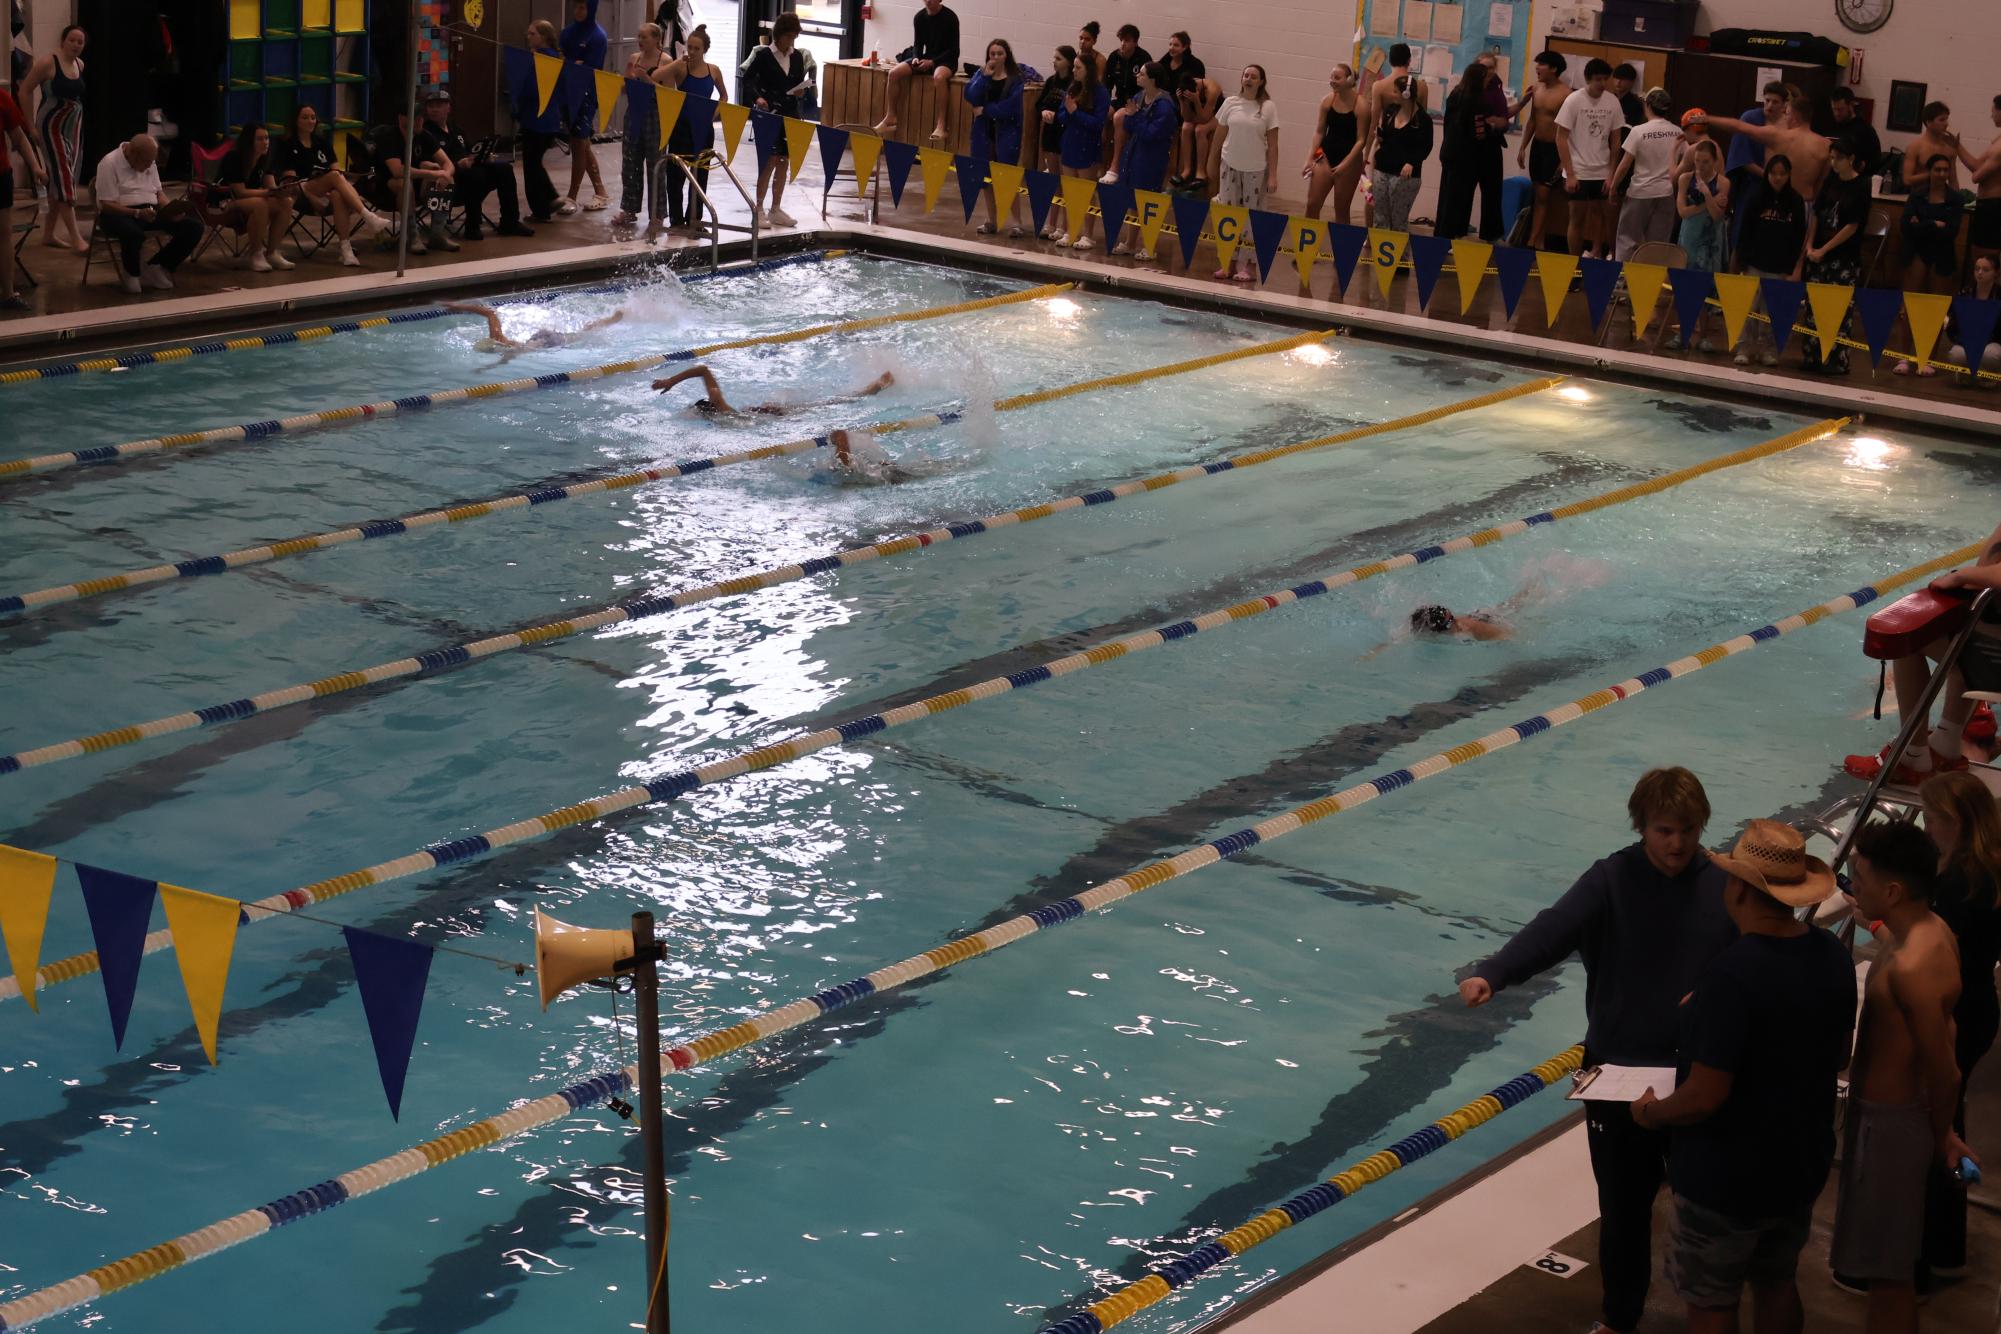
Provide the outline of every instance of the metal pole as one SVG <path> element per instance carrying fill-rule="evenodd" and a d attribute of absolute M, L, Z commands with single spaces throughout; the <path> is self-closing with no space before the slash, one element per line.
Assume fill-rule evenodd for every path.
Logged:
<path fill-rule="evenodd" d="M 631 919 L 635 964 L 634 968 L 639 1078 L 637 1091 L 643 1146 L 647 1310 L 644 1317 L 647 1334 L 667 1334 L 669 1328 L 667 1282 L 665 1264 L 669 1225 L 665 1167 L 657 961 L 661 952 L 654 939 L 654 918 L 650 912 L 636 912 Z"/>
<path fill-rule="evenodd" d="M 405 167 L 401 192 L 401 213 L 402 225 L 399 231 L 397 274 L 398 279 L 404 276 L 408 257 L 410 232 L 414 222 L 412 214 L 413 190 L 413 156 L 418 100 L 418 36 L 421 19 L 421 0 L 411 0 L 407 52 L 409 84 L 407 102 L 407 119 L 404 161 Z"/>

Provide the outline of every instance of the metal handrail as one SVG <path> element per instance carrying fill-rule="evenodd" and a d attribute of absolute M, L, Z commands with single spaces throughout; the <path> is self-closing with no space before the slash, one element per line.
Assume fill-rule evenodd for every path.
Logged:
<path fill-rule="evenodd" d="M 752 243 L 751 258 L 754 263 L 758 256 L 762 218 L 752 196 L 744 187 L 741 181 L 731 167 L 727 158 L 719 155 L 716 163 L 723 171 L 739 194 L 750 214 L 750 229 Z"/>
<path fill-rule="evenodd" d="M 1830 862 L 1832 868 L 1838 873 L 1850 854 L 1857 834 L 1868 819 L 1886 784 L 1920 729 L 1928 725 L 1930 709 L 1993 599 L 1996 590 L 1986 588 L 1973 601 L 1967 623 L 1956 635 L 1929 678 L 1919 700 L 1903 720 L 1898 735 L 1885 755 L 1879 771 L 1859 800 L 1857 813 L 1846 834 L 1839 840 Z"/>
<path fill-rule="evenodd" d="M 666 168 L 670 162 L 681 170 L 686 177 L 689 189 L 699 199 L 710 215 L 709 238 L 711 242 L 711 270 L 718 269 L 721 224 L 719 213 L 710 197 L 698 182 L 691 167 L 680 156 L 670 152 L 665 154 L 655 168 L 656 178 L 654 188 L 657 195 L 663 186 Z"/>

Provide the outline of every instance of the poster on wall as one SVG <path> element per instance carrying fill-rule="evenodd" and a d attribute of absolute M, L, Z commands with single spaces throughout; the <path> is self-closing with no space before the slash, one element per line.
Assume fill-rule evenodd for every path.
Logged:
<path fill-rule="evenodd" d="M 1498 55 L 1503 84 L 1512 92 L 1520 91 L 1509 74 L 1529 69 L 1528 25 L 1516 13 L 1520 0 L 1366 0 L 1366 15 L 1356 46 L 1356 65 L 1368 76 L 1387 71 L 1387 48 L 1400 41 L 1410 46 L 1420 74 L 1431 80 L 1445 79 L 1447 87 L 1471 61 L 1490 51 Z"/>

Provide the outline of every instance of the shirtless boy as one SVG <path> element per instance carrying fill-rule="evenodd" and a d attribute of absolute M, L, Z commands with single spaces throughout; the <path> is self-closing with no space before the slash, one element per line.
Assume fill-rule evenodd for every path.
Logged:
<path fill-rule="evenodd" d="M 1811 130 L 1812 110 L 1810 96 L 1793 87 L 1784 113 L 1777 122 L 1759 126 L 1729 117 L 1707 117 L 1706 122 L 1709 129 L 1722 129 L 1734 135 L 1745 135 L 1763 146 L 1767 152 L 1785 155 L 1791 161 L 1793 187 L 1809 204 L 1815 199 L 1828 170 L 1829 140 Z"/>
<path fill-rule="evenodd" d="M 1548 203 L 1561 175 L 1560 157 L 1557 145 L 1556 118 L 1572 89 L 1560 79 L 1568 65 L 1565 56 L 1553 51 L 1543 51 L 1535 60 L 1536 81 L 1526 98 L 1531 107 L 1531 120 L 1517 153 L 1518 166 L 1525 167 L 1534 185 L 1531 226 L 1527 243 L 1532 247 L 1539 247 L 1546 233 Z"/>
<path fill-rule="evenodd" d="M 1984 152 L 1971 163 L 1973 184 L 1977 197 L 1969 233 L 1969 248 L 1973 254 L 2001 255 L 2001 135 L 1997 135 Z M 1990 114 L 1993 124 L 2001 129 L 2001 94 L 1993 99 Z"/>
<path fill-rule="evenodd" d="M 1934 155 L 1943 155 L 1952 162 L 1951 189 L 1960 190 L 1959 163 L 1964 159 L 1971 167 L 1975 161 L 1963 146 L 1959 136 L 1949 128 L 1950 110 L 1946 103 L 1935 101 L 1925 105 L 1921 113 L 1922 130 L 1918 138 L 1906 146 L 1902 175 L 1907 191 L 1915 193 L 1928 189 L 1928 163 Z"/>
<path fill-rule="evenodd" d="M 1852 895 L 1859 917 L 1882 923 L 1877 936 L 1882 949 L 1869 972 L 1851 1071 L 1843 1159 L 1830 1264 L 1844 1279 L 1866 1281 L 1869 1297 L 1866 1329 L 1872 1334 L 1900 1334 L 1918 1329 L 1914 1276 L 1923 1238 L 1927 1181 L 1934 1169 L 1956 1170 L 1971 1153 L 1952 1129 L 1960 1078 L 1954 1048 L 1952 1013 L 1961 987 L 1954 933 L 1930 908 L 1938 850 L 1912 822 L 1868 824 L 1854 843 Z"/>

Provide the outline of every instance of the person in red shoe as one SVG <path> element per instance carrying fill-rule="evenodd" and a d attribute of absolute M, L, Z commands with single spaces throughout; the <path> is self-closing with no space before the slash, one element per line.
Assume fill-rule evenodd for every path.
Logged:
<path fill-rule="evenodd" d="M 1940 722 L 1935 729 L 1921 723 L 1890 782 L 1915 787 L 1932 773 L 1965 769 L 1964 745 L 1973 708 L 1964 691 L 2001 692 L 2001 614 L 1990 613 L 1976 628 L 1944 690 Z M 1917 707 L 1933 667 L 1949 646 L 1943 638 L 1925 646 L 1923 652 L 1895 660 L 1890 668 L 1900 716 L 1908 719 Z M 1996 526 L 1976 563 L 1941 575 L 1930 586 L 1939 592 L 2001 588 L 2001 526 Z M 1850 756 L 1843 762 L 1846 773 L 1872 781 L 1882 768 L 1884 753 Z M 1993 738 L 1991 709 L 1982 723 L 1972 731 Z"/>

